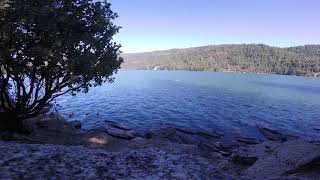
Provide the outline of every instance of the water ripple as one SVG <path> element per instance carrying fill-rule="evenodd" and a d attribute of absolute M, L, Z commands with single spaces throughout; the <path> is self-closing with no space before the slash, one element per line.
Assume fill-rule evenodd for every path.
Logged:
<path fill-rule="evenodd" d="M 312 129 L 320 126 L 320 83 L 318 79 L 269 75 L 265 76 L 248 74 L 247 75 L 239 74 L 236 79 L 234 74 L 201 72 L 174 72 L 134 71 L 120 71 L 114 84 L 106 84 L 101 87 L 95 87 L 87 94 L 80 94 L 75 97 L 65 96 L 58 99 L 59 109 L 65 116 L 73 112 L 72 119 L 82 120 L 86 128 L 103 125 L 104 120 L 118 121 L 142 129 L 153 128 L 163 123 L 169 123 L 195 130 L 203 130 L 210 131 L 218 129 L 222 131 L 236 131 L 249 135 L 256 124 L 291 133 L 312 138 L 320 138 L 320 134 Z"/>

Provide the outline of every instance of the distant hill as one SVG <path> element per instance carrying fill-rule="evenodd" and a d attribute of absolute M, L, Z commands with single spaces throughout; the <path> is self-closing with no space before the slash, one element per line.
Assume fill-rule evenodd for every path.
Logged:
<path fill-rule="evenodd" d="M 245 44 L 241 45 L 216 45 L 192 48 L 167 50 L 142 53 L 122 54 L 125 62 L 121 67 L 125 69 L 145 69 L 150 70 L 154 69 L 159 70 L 179 70 L 202 71 L 222 71 L 243 72 L 266 73 L 289 75 L 314 76 L 320 75 L 320 45 L 309 45 L 285 48 L 273 47 L 261 44 Z"/>

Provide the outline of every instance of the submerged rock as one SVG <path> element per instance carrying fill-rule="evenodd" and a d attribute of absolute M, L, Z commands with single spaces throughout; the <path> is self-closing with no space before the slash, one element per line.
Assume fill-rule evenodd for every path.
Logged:
<path fill-rule="evenodd" d="M 240 144 L 236 139 L 237 136 L 238 138 L 238 135 L 234 134 L 225 134 L 224 136 L 220 138 L 218 142 L 220 143 L 220 145 L 226 149 L 230 149 L 229 150 L 237 148 L 241 145 Z"/>
<path fill-rule="evenodd" d="M 68 123 L 72 124 L 71 125 L 77 129 L 81 129 L 82 125 L 80 121 L 72 121 Z"/>
<path fill-rule="evenodd" d="M 211 138 L 220 138 L 224 135 L 215 131 L 211 131 L 213 132 L 198 132 L 195 134 L 204 138 L 210 139 Z"/>
<path fill-rule="evenodd" d="M 298 139 L 298 137 L 286 134 L 281 133 L 264 127 L 258 126 L 257 127 L 259 131 L 267 140 L 274 141 L 279 141 L 284 142 L 290 140 Z"/>
<path fill-rule="evenodd" d="M 260 141 L 256 139 L 252 138 L 239 136 L 235 136 L 234 139 L 239 142 L 245 144 L 253 145 L 261 143 L 260 142 Z"/>

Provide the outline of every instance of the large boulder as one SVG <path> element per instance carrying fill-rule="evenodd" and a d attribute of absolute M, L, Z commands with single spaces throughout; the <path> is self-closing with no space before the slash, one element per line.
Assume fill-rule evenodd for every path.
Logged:
<path fill-rule="evenodd" d="M 320 174 L 319 170 L 320 162 L 320 145 L 308 142 L 300 139 L 301 140 L 296 140 L 288 141 L 283 143 L 278 147 L 269 155 L 263 158 L 258 159 L 242 176 L 249 179 L 274 178 L 284 176 L 296 175 L 300 173 L 305 173 L 312 168 L 317 167 L 318 169 L 315 168 L 318 174 L 316 175 L 320 180 Z"/>

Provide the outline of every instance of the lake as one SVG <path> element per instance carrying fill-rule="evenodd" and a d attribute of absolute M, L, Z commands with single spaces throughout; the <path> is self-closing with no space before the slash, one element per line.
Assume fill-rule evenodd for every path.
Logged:
<path fill-rule="evenodd" d="M 310 138 L 320 138 L 320 131 L 314 130 L 315 127 L 320 128 L 320 79 L 305 77 L 288 76 L 257 74 L 224 73 L 208 72 L 168 71 L 133 71 L 121 70 L 115 77 L 115 82 L 90 89 L 89 94 L 79 94 L 75 97 L 68 95 L 61 97 L 57 100 L 58 105 L 58 111 L 71 120 L 79 120 L 83 122 L 83 126 L 87 129 L 105 125 L 105 121 L 114 121 L 126 124 L 138 130 L 144 130 L 157 127 L 164 124 L 173 124 L 182 128 L 198 131 L 215 131 L 240 133 L 246 135 L 252 135 L 256 133 L 255 125 L 261 125 L 273 129 Z"/>

